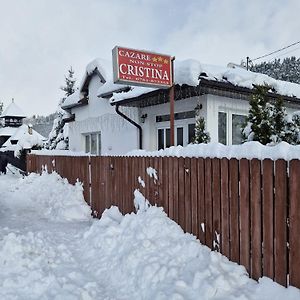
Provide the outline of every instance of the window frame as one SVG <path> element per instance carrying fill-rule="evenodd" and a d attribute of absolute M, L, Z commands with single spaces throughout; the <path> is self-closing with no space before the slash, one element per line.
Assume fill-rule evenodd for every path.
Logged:
<path fill-rule="evenodd" d="M 174 139 L 175 139 L 174 143 L 176 147 L 178 143 L 178 136 L 177 138 L 178 128 L 182 128 L 182 132 L 183 146 L 185 146 L 189 144 L 189 134 L 188 129 L 190 124 L 195 124 L 195 120 L 193 119 L 189 119 L 188 121 L 184 120 L 185 121 L 180 120 L 182 121 L 175 122 L 174 135 L 175 133 Z M 157 150 L 166 148 L 166 142 L 167 138 L 166 133 L 169 128 L 170 130 L 170 126 L 169 122 L 160 122 L 158 127 L 157 125 L 156 128 L 156 148 Z M 158 138 L 159 134 L 159 130 L 163 130 L 164 139 L 163 144 L 163 148 L 159 148 Z"/>
<path fill-rule="evenodd" d="M 219 113 L 226 113 L 226 123 L 227 121 L 226 128 L 226 141 L 227 141 L 225 145 L 233 145 L 233 136 L 232 123 L 233 115 L 245 116 L 246 118 L 248 115 L 248 111 L 236 109 L 232 109 L 221 107 L 219 107 L 218 112 L 217 128 L 218 132 L 217 140 L 219 143 Z M 234 144 L 237 145 L 239 144 Z"/>
<path fill-rule="evenodd" d="M 96 131 L 98 132 L 93 132 L 85 133 L 83 134 L 84 138 L 84 149 L 85 153 L 88 153 L 92 155 L 101 155 L 101 146 L 102 144 L 101 131 Z M 96 153 L 92 153 L 92 135 L 95 135 L 96 137 L 95 143 L 96 149 Z M 89 147 L 87 147 L 87 143 L 86 145 L 87 140 L 89 140 Z M 89 151 L 86 150 L 90 149 L 89 150 Z"/>

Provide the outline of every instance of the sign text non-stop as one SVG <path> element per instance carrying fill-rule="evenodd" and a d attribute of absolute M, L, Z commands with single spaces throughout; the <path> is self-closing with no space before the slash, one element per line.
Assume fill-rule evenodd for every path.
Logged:
<path fill-rule="evenodd" d="M 114 83 L 121 83 L 131 85 L 138 85 L 150 87 L 168 88 L 172 86 L 173 82 L 172 65 L 172 57 L 167 55 L 131 49 L 120 47 L 115 47 L 113 50 L 113 57 L 114 79 Z"/>

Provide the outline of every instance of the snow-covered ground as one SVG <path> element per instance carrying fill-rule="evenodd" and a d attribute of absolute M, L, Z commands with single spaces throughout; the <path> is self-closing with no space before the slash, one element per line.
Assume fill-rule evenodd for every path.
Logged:
<path fill-rule="evenodd" d="M 40 175 L 32 174 L 25 178 L 10 174 L 0 176 L 0 299 L 8 300 L 13 299 L 59 299 L 63 300 L 80 299 L 84 300 L 99 299 L 212 299 L 294 300 L 300 299 L 300 290 L 293 288 L 285 289 L 265 277 L 258 283 L 248 278 L 244 268 L 228 261 L 225 257 L 202 246 L 194 236 L 184 233 L 179 226 L 167 217 L 161 208 L 151 207 L 142 211 L 123 216 L 115 206 L 106 211 L 100 220 L 93 220 L 90 216 L 90 208 L 84 203 L 81 185 L 72 186 L 54 173 Z"/>

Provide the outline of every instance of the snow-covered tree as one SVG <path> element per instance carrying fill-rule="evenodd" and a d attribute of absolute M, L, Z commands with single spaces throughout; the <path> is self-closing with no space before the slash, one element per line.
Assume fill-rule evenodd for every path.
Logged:
<path fill-rule="evenodd" d="M 68 124 L 65 123 L 65 118 L 69 117 L 69 113 L 61 108 L 61 106 L 64 102 L 67 97 L 71 95 L 75 92 L 75 84 L 76 80 L 74 77 L 74 72 L 72 66 L 68 71 L 68 76 L 65 76 L 65 86 L 61 87 L 61 90 L 65 92 L 64 97 L 60 101 L 56 113 L 56 117 L 54 120 L 52 129 L 49 135 L 48 140 L 46 143 L 46 149 L 56 149 L 65 150 L 69 148 L 68 128 Z"/>
<path fill-rule="evenodd" d="M 300 144 L 300 111 L 298 111 L 293 113 L 291 121 L 288 121 L 286 126 L 285 141 L 289 143 L 289 144 L 298 145 Z"/>
<path fill-rule="evenodd" d="M 254 93 L 249 103 L 250 105 L 249 114 L 247 118 L 247 123 L 243 130 L 243 133 L 245 141 L 258 141 L 263 144 L 276 144 L 282 141 L 284 141 L 290 144 L 300 144 L 300 112 L 297 112 L 292 115 L 292 119 L 288 121 L 287 113 L 283 101 L 283 97 L 277 97 L 274 102 L 269 102 L 268 99 L 267 94 L 271 87 L 266 85 L 267 86 L 256 86 Z"/>
<path fill-rule="evenodd" d="M 286 141 L 287 120 L 287 114 L 286 109 L 283 103 L 283 99 L 282 97 L 278 97 L 277 99 L 276 97 L 275 103 L 270 106 L 272 121 L 271 119 L 272 129 L 272 134 L 271 138 L 273 143 L 278 143 L 282 141 Z"/>
<path fill-rule="evenodd" d="M 273 112 L 272 106 L 268 102 L 267 94 L 271 87 L 267 85 L 263 86 L 258 85 L 254 87 L 254 92 L 249 102 L 250 106 L 249 113 L 247 117 L 247 125 L 243 130 L 243 134 L 246 141 L 258 141 L 265 145 L 272 142 L 272 136 L 274 132 L 272 121 L 272 116 Z"/>
<path fill-rule="evenodd" d="M 62 85 L 61 90 L 65 92 L 65 97 L 61 99 L 65 100 L 65 98 L 71 95 L 75 92 L 75 85 L 76 79 L 74 77 L 74 71 L 71 66 L 69 70 L 68 71 L 68 76 L 65 76 L 65 86 L 63 86 Z"/>
<path fill-rule="evenodd" d="M 205 126 L 205 121 L 203 117 L 197 117 L 195 127 L 195 135 L 193 143 L 197 144 L 204 143 L 209 143 L 210 141 L 210 136 L 208 132 L 206 131 Z"/>

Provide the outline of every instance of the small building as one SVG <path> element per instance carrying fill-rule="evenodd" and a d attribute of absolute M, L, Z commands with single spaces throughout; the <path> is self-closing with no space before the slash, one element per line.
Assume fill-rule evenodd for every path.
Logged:
<path fill-rule="evenodd" d="M 44 137 L 34 130 L 33 130 L 31 125 L 23 124 L 23 121 L 26 117 L 20 107 L 12 100 L 8 107 L 3 112 L 0 117 L 3 121 L 4 127 L 0 128 L 0 151 L 2 152 L 13 151 L 20 146 L 18 143 L 20 141 L 29 141 L 29 139 L 33 143 L 41 144 L 45 139 Z M 28 144 L 29 145 L 24 145 L 29 149 L 32 147 Z"/>
<path fill-rule="evenodd" d="M 170 125 L 169 90 L 122 85 L 113 83 L 112 69 L 111 62 L 96 59 L 88 65 L 82 83 L 78 92 L 68 97 L 62 107 L 72 114 L 69 125 L 69 143 L 71 151 L 84 151 L 100 155 L 114 155 L 123 154 L 134 149 L 157 150 L 170 146 Z M 249 108 L 249 100 L 253 92 L 253 85 L 268 84 L 274 87 L 276 91 L 268 93 L 270 100 L 282 95 L 289 115 L 300 109 L 300 85 L 282 81 L 276 80 L 266 75 L 251 72 L 236 66 L 221 67 L 205 65 L 195 60 L 188 60 L 175 63 L 175 144 L 184 146 L 192 142 L 194 136 L 195 120 L 197 115 L 204 117 L 207 130 L 210 134 L 212 142 L 218 142 L 228 145 L 242 143 L 241 127 L 246 118 Z"/>
<path fill-rule="evenodd" d="M 19 106 L 15 103 L 13 98 L 13 100 L 0 116 L 0 120 L 1 118 L 3 126 L 0 130 L 0 147 L 17 131 L 18 127 L 22 126 L 23 122 L 23 119 L 27 117 L 25 115 Z"/>

